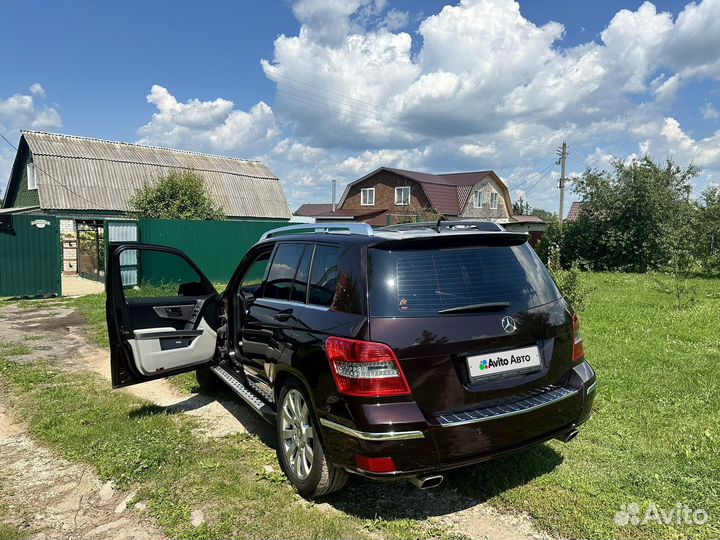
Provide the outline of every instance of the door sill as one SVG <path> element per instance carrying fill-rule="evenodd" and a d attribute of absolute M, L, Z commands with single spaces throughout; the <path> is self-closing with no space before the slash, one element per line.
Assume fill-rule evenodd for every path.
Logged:
<path fill-rule="evenodd" d="M 275 424 L 276 412 L 268 403 L 249 388 L 236 376 L 230 371 L 219 365 L 208 368 L 212 371 L 235 393 L 258 414 L 271 424 Z"/>

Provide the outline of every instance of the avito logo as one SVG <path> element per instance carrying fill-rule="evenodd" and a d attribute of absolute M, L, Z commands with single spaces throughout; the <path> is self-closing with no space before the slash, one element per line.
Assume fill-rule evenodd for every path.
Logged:
<path fill-rule="evenodd" d="M 481 360 L 479 364 L 479 368 L 481 371 L 490 369 L 491 368 L 495 368 L 509 365 L 510 361 L 506 358 L 500 358 L 495 359 L 485 359 Z"/>

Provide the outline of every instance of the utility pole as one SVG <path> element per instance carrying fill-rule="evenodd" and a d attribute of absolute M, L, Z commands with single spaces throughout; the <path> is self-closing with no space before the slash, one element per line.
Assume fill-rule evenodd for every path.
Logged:
<path fill-rule="evenodd" d="M 561 229 L 562 227 L 564 216 L 564 193 L 566 178 L 566 164 L 568 153 L 568 148 L 567 143 L 563 141 L 561 149 L 558 150 L 558 154 L 560 158 L 557 163 L 561 165 L 561 175 L 559 181 L 560 196 L 559 207 L 559 221 Z"/>
<path fill-rule="evenodd" d="M 332 189 L 331 196 L 332 202 L 332 212 L 334 213 L 336 210 L 336 180 L 334 179 L 333 178 L 331 183 Z"/>

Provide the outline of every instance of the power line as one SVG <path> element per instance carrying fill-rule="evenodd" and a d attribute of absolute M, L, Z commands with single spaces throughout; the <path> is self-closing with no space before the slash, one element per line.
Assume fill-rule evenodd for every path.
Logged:
<path fill-rule="evenodd" d="M 518 185 L 513 187 L 514 190 L 517 190 L 526 185 L 533 179 L 539 175 L 544 173 L 553 167 L 557 162 L 553 161 L 546 167 L 540 171 L 534 173 L 529 176 Z"/>
<path fill-rule="evenodd" d="M 525 191 L 526 195 L 532 191 L 550 172 L 550 170 L 549 170 L 545 172 L 528 190 Z"/>

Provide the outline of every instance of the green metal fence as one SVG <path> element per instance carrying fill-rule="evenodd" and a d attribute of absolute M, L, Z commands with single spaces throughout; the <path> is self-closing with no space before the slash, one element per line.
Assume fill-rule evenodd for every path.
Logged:
<path fill-rule="evenodd" d="M 0 297 L 14 296 L 61 295 L 61 249 L 58 218 L 53 216 L 31 215 L 13 215 L 3 217 L 3 225 L 0 229 Z"/>
<path fill-rule="evenodd" d="M 249 248 L 256 243 L 262 234 L 271 229 L 287 225 L 288 221 L 228 221 L 168 220 L 139 220 L 138 225 L 139 240 L 143 243 L 169 246 L 182 250 L 195 262 L 209 279 L 216 283 L 226 283 Z M 152 268 L 143 268 L 144 273 L 152 272 Z"/>

